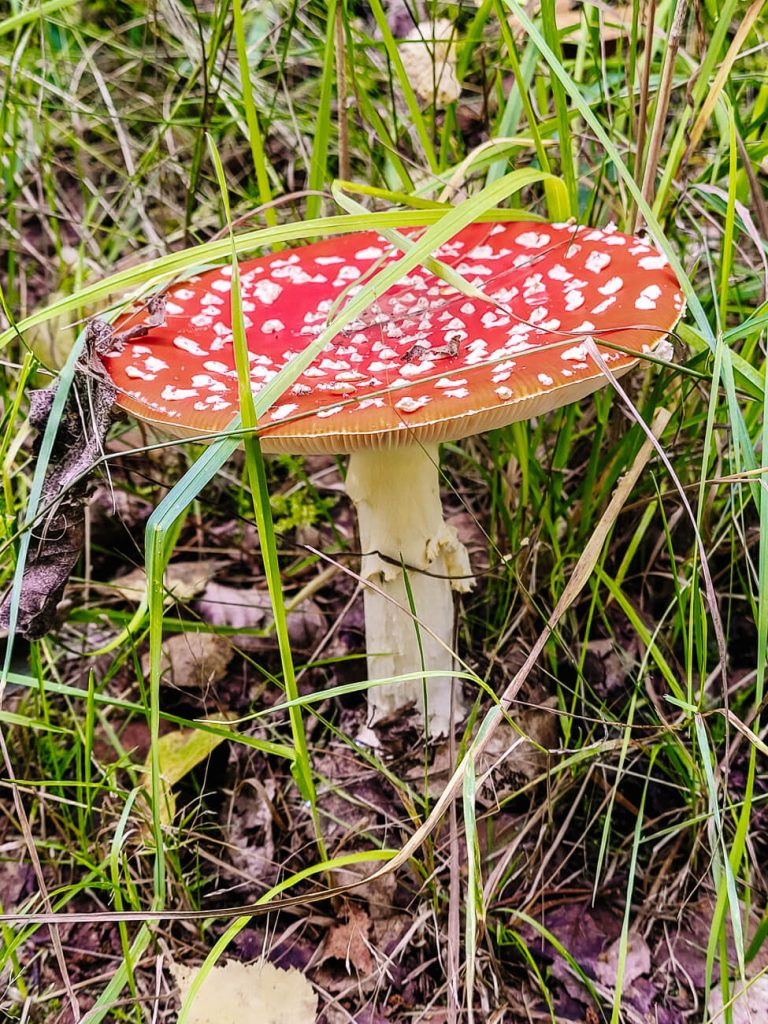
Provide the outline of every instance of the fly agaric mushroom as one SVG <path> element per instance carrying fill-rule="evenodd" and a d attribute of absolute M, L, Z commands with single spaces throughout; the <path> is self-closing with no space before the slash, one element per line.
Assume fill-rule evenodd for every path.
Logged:
<path fill-rule="evenodd" d="M 346 487 L 359 516 L 363 578 L 373 583 L 364 596 L 369 680 L 378 681 L 412 673 L 416 678 L 369 689 L 369 725 L 412 702 L 424 712 L 422 671 L 427 669 L 428 723 L 433 736 L 450 729 L 453 616 L 452 589 L 467 590 L 471 584 L 468 556 L 454 529 L 445 524 L 439 495 L 438 444 L 543 413 L 588 395 L 606 381 L 588 352 L 589 339 L 612 346 L 599 350 L 615 376 L 626 372 L 646 353 L 672 354 L 666 338 L 683 311 L 683 296 L 665 257 L 640 238 L 571 224 L 478 223 L 463 229 L 433 254 L 482 291 L 489 301 L 468 297 L 420 266 L 371 304 L 366 315 L 345 328 L 262 417 L 260 435 L 264 452 L 350 453 Z M 231 267 L 223 266 L 170 288 L 164 323 L 104 360 L 118 391 L 117 403 L 130 413 L 181 436 L 224 431 L 239 409 L 231 320 Z M 363 274 L 397 259 L 400 254 L 379 234 L 368 232 L 338 237 L 241 263 L 240 284 L 253 392 L 257 392 L 323 330 L 334 303 L 345 288 L 354 295 Z M 127 314 L 117 327 L 136 322 L 136 314 Z"/>

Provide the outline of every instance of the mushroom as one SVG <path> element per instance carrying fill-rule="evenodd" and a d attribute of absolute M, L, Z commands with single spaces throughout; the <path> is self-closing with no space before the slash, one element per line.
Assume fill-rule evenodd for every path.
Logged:
<path fill-rule="evenodd" d="M 572 224 L 478 223 L 463 229 L 433 254 L 485 294 L 487 301 L 465 295 L 419 266 L 371 304 L 363 317 L 347 326 L 262 417 L 260 435 L 264 452 L 350 454 L 346 488 L 357 509 L 362 557 L 369 680 L 369 725 L 412 702 L 426 717 L 431 735 L 446 734 L 451 726 L 453 590 L 467 590 L 472 583 L 467 553 L 454 530 L 444 522 L 439 489 L 439 444 L 543 413 L 587 396 L 606 381 L 588 350 L 594 341 L 615 376 L 630 370 L 644 354 L 671 355 L 666 337 L 685 307 L 678 283 L 665 257 L 645 241 L 608 228 L 601 230 Z M 127 412 L 181 436 L 223 431 L 239 409 L 231 320 L 231 267 L 225 265 L 172 286 L 167 297 L 165 321 L 104 360 L 118 391 L 117 401 Z M 241 263 L 240 284 L 253 391 L 258 392 L 323 329 L 341 292 L 358 292 L 361 277 L 399 257 L 384 237 L 367 232 L 342 236 Z M 409 679 L 381 684 L 381 680 L 410 675 Z M 135 312 L 119 323 L 136 322 Z"/>

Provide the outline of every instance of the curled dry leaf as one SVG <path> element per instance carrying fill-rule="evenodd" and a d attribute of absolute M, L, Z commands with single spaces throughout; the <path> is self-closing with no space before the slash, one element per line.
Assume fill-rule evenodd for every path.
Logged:
<path fill-rule="evenodd" d="M 162 643 L 160 672 L 162 682 L 183 689 L 204 689 L 215 684 L 223 679 L 234 653 L 233 646 L 227 637 L 209 633 L 193 632 L 175 635 Z M 150 668 L 148 652 L 142 658 L 142 670 L 145 676 L 149 675 Z"/>
<path fill-rule="evenodd" d="M 186 1024 L 246 1024 L 251 1021 L 260 1024 L 315 1024 L 318 1007 L 318 998 L 309 981 L 296 969 L 283 970 L 265 961 L 250 964 L 231 961 L 221 966 L 215 966 L 208 973 L 195 997 Z M 200 970 L 196 969 L 173 964 L 171 969 L 183 1000 Z"/>
<path fill-rule="evenodd" d="M 178 601 L 185 602 L 189 601 L 204 591 L 210 580 L 230 563 L 223 560 L 204 560 L 200 561 L 184 561 L 172 563 L 167 566 L 164 576 L 164 588 L 169 595 Z M 139 604 L 145 596 L 147 581 L 144 569 L 138 568 L 112 581 L 108 586 L 126 602 Z"/>
<path fill-rule="evenodd" d="M 400 45 L 399 53 L 409 81 L 416 95 L 426 103 L 433 104 L 437 107 L 443 107 L 457 100 L 462 90 L 456 74 L 456 56 L 455 49 L 456 27 L 448 18 L 422 22 L 409 32 L 405 42 Z"/>

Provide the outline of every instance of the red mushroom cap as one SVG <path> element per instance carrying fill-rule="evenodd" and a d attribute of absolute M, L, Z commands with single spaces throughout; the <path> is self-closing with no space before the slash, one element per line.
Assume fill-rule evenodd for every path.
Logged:
<path fill-rule="evenodd" d="M 493 299 L 493 303 L 467 297 L 419 266 L 372 303 L 365 315 L 345 328 L 260 420 L 265 451 L 345 453 L 359 448 L 456 439 L 565 405 L 597 389 L 606 379 L 583 345 L 586 337 L 626 349 L 599 348 L 614 374 L 624 373 L 669 333 L 685 307 L 676 277 L 665 258 L 647 242 L 609 228 L 602 230 L 568 224 L 499 223 L 470 225 L 433 253 Z M 224 431 L 239 409 L 231 323 L 231 267 L 223 266 L 170 288 L 164 324 L 104 359 L 118 390 L 118 404 L 134 415 L 180 435 Z M 397 259 L 401 254 L 374 231 L 341 236 L 240 264 L 241 292 L 254 393 L 258 391 L 323 330 L 335 299 L 366 272 Z M 117 323 L 118 330 L 141 322 L 140 315 L 128 313 Z"/>

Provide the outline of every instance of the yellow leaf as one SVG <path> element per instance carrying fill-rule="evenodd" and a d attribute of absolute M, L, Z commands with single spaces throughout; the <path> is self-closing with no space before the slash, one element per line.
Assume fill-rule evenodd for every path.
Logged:
<path fill-rule="evenodd" d="M 160 768 L 160 784 L 162 796 L 161 819 L 164 824 L 171 824 L 175 813 L 175 799 L 171 788 L 199 764 L 207 758 L 226 736 L 194 728 L 185 730 L 178 730 L 164 735 L 160 738 L 158 756 Z M 143 785 L 147 794 L 151 794 L 151 755 L 148 755 L 144 765 L 145 777 Z M 221 715 L 201 720 L 221 724 Z"/>

